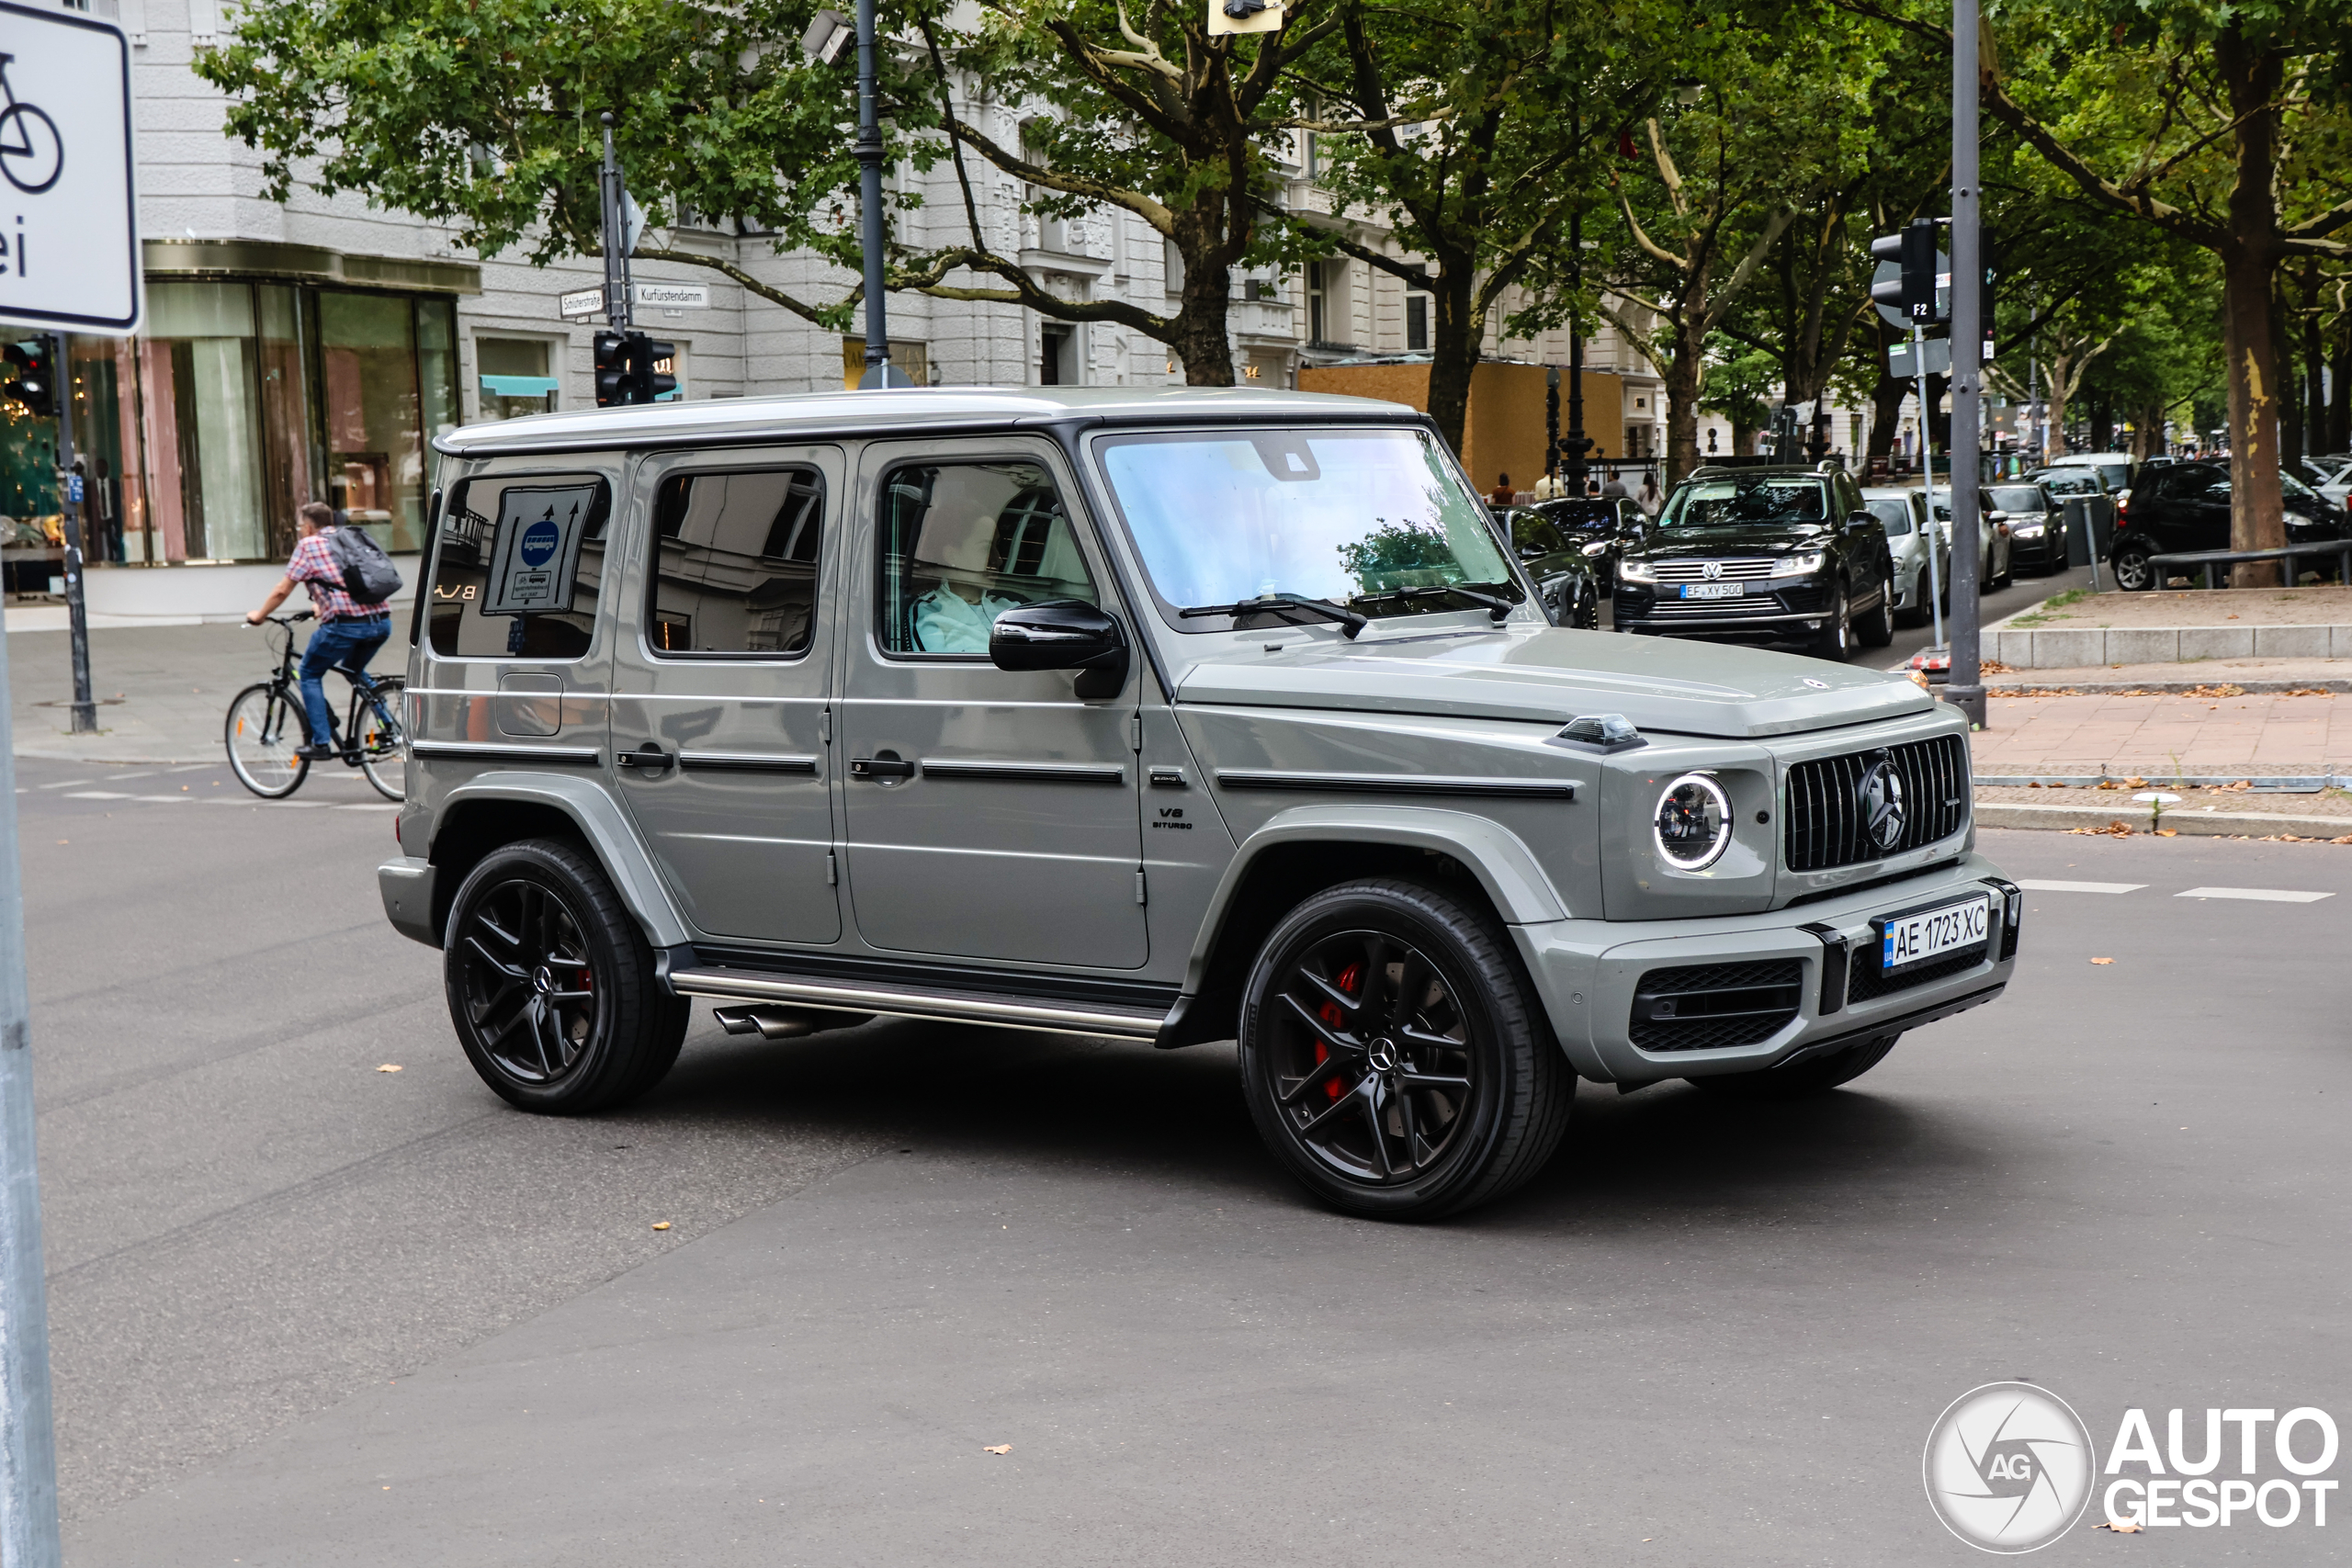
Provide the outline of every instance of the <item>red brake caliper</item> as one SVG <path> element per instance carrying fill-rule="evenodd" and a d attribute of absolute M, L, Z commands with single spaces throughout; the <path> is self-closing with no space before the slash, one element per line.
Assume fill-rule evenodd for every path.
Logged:
<path fill-rule="evenodd" d="M 1362 975 L 1360 963 L 1350 963 L 1335 978 L 1334 984 L 1339 990 L 1351 997 L 1356 994 Z M 1326 1000 L 1318 1010 L 1318 1018 L 1335 1030 L 1345 1029 L 1345 1013 L 1335 1001 Z M 1326 1097 L 1335 1101 L 1343 1090 L 1334 1078 L 1325 1083 Z M 1329 1049 L 1318 1040 L 1315 1045 L 1316 1063 L 1319 1066 L 1329 1059 Z"/>

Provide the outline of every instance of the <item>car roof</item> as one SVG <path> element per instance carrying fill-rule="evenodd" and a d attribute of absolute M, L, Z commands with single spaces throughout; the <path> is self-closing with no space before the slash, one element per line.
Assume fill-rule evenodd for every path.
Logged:
<path fill-rule="evenodd" d="M 1684 482 L 1709 479 L 1745 478 L 1779 478 L 1798 477 L 1826 479 L 1830 472 L 1817 468 L 1797 465 L 1718 466 L 1702 465 L 1692 470 Z"/>
<path fill-rule="evenodd" d="M 1861 493 L 1866 500 L 1903 499 L 1922 494 L 1917 487 L 1863 487 Z"/>
<path fill-rule="evenodd" d="M 1421 416 L 1407 405 L 1355 397 L 1244 388 L 899 388 L 898 389 L 717 399 L 556 412 L 466 425 L 434 437 L 435 449 L 458 457 L 503 452 L 734 443 L 837 434 L 868 434 L 901 431 L 938 434 L 954 429 L 1051 424 L 1074 420 L 1129 422 L 1362 418 L 1420 420 Z"/>
<path fill-rule="evenodd" d="M 2131 464 L 2136 461 L 2130 453 L 2111 452 L 2071 453 L 2050 458 L 2045 462 L 2044 467 L 2059 467 L 2089 465 Z"/>

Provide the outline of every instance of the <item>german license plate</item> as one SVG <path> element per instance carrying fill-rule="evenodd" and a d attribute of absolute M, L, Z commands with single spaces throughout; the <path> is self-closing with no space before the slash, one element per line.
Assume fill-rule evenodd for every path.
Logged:
<path fill-rule="evenodd" d="M 1687 600 L 1711 600 L 1737 598 L 1744 594 L 1745 583 L 1736 582 L 1703 582 L 1682 585 L 1680 597 Z"/>
<path fill-rule="evenodd" d="M 1887 919 L 1882 922 L 1882 969 L 1891 971 L 1951 953 L 1985 945 L 1989 938 L 1992 901 L 1988 896 L 1979 896 L 1953 904 Z"/>

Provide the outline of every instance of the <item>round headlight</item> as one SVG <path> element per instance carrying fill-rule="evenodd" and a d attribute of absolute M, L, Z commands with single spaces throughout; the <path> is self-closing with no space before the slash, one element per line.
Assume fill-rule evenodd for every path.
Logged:
<path fill-rule="evenodd" d="M 1732 809 L 1724 790 L 1712 775 L 1692 772 L 1670 782 L 1659 798 L 1654 818 L 1654 835 L 1659 855 L 1671 866 L 1689 873 L 1703 870 L 1719 859 L 1730 843 Z"/>

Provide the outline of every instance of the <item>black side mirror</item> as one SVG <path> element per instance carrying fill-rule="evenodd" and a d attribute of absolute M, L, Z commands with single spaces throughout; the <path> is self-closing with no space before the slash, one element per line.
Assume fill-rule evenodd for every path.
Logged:
<path fill-rule="evenodd" d="M 1850 529 L 1865 528 L 1877 522 L 1875 514 L 1866 510 L 1854 512 L 1849 515 L 1847 526 Z"/>
<path fill-rule="evenodd" d="M 1131 656 L 1123 623 L 1096 605 L 1072 600 L 1054 600 L 1023 606 L 1001 614 L 993 624 L 989 646 L 991 663 L 1005 671 L 1077 671 L 1074 691 L 1081 699 L 1114 696 L 1124 687 Z"/>

